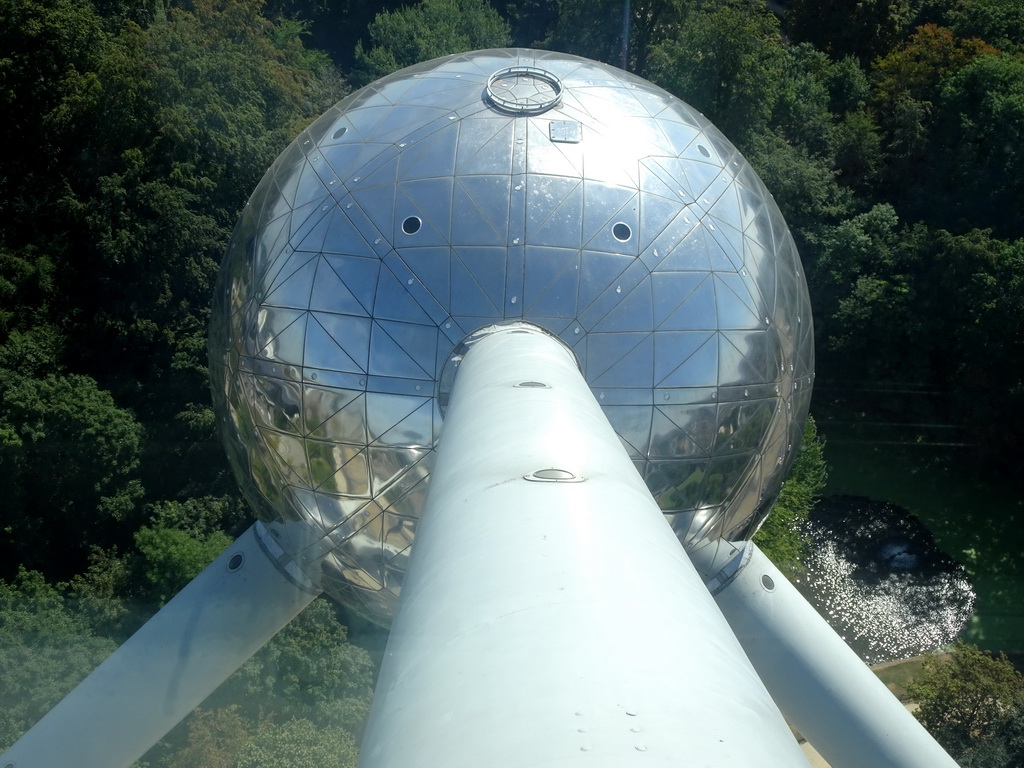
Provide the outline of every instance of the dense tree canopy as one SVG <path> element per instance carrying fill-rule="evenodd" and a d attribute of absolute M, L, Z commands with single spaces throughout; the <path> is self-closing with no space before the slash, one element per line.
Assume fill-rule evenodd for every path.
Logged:
<path fill-rule="evenodd" d="M 994 657 L 972 646 L 957 642 L 948 658 L 934 657 L 926 661 L 924 671 L 907 689 L 919 706 L 914 715 L 953 756 L 974 752 L 969 765 L 981 765 L 977 760 L 983 753 L 994 759 L 1000 751 L 1015 751 L 1019 756 L 1021 716 L 1024 709 L 1024 679 L 1005 655 Z M 1010 768 L 1014 763 L 999 760 L 984 764 L 992 768 Z"/>

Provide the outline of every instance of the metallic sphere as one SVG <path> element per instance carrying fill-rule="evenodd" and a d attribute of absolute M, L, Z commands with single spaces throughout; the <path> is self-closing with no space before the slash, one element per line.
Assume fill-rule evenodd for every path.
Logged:
<path fill-rule="evenodd" d="M 237 226 L 222 269 L 209 342 L 216 400 L 232 463 L 250 503 L 277 537 L 274 551 L 312 572 L 299 573 L 338 599 L 386 622 L 393 611 L 427 489 L 454 364 L 474 330 L 503 321 L 526 320 L 555 334 L 576 353 L 583 375 L 683 545 L 750 536 L 769 511 L 799 443 L 813 379 L 812 327 L 806 287 L 797 251 L 777 206 L 745 158 L 701 114 L 651 83 L 606 65 L 563 54 L 519 49 L 475 52 L 445 57 L 400 71 L 348 96 L 304 131 L 280 156 L 255 190 Z"/>

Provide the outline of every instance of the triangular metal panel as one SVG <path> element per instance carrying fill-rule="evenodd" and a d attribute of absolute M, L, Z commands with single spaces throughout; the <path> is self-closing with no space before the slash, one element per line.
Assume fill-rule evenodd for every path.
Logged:
<path fill-rule="evenodd" d="M 422 105 L 408 106 L 399 104 L 391 109 L 374 128 L 374 137 L 381 140 L 400 142 L 422 126 L 430 124 L 438 120 L 445 120 L 450 113 L 448 109 L 439 108 L 432 105 Z"/>
<path fill-rule="evenodd" d="M 432 400 L 427 400 L 414 411 L 395 424 L 391 428 L 377 436 L 371 445 L 421 449 L 431 445 L 434 431 L 433 420 L 433 404 Z"/>
<path fill-rule="evenodd" d="M 649 463 L 645 480 L 663 511 L 678 511 L 692 509 L 700 502 L 708 461 L 703 459 L 692 459 L 686 460 L 673 459 L 662 461 L 655 460 Z"/>
<path fill-rule="evenodd" d="M 257 344 L 259 348 L 258 356 L 277 361 L 296 365 L 301 364 L 306 325 L 306 313 L 291 309 L 284 309 L 269 307 L 261 307 L 259 314 L 259 326 L 257 330 Z"/>
<path fill-rule="evenodd" d="M 656 195 L 646 192 L 640 196 L 639 227 L 636 235 L 639 251 L 646 251 L 652 244 L 682 212 L 684 208 L 683 204 L 676 199 Z"/>
<path fill-rule="evenodd" d="M 452 270 L 452 314 L 458 316 L 470 316 L 496 318 L 504 316 L 505 283 L 505 250 L 497 248 L 480 248 L 454 251 L 451 264 Z"/>
<path fill-rule="evenodd" d="M 581 183 L 580 179 L 540 174 L 527 175 L 526 218 L 525 234 L 527 243 L 539 245 L 552 245 L 566 247 L 579 247 L 581 234 L 579 224 L 583 201 L 580 191 Z M 542 240 L 537 240 L 537 235 L 543 232 Z"/>
<path fill-rule="evenodd" d="M 594 333 L 588 333 L 587 381 L 593 387 L 652 388 L 653 384 L 653 333 Z"/>
<path fill-rule="evenodd" d="M 308 306 L 312 310 L 353 315 L 368 315 L 372 313 L 380 264 L 378 259 L 343 255 L 324 255 L 320 259 Z"/>
<path fill-rule="evenodd" d="M 357 183 L 356 179 L 361 179 L 396 155 L 399 151 L 391 142 L 367 142 L 365 143 L 348 143 L 323 148 L 324 167 L 320 171 L 325 175 L 330 174 L 334 178 L 346 189 Z M 353 139 L 359 138 L 357 133 L 349 132 Z"/>
<path fill-rule="evenodd" d="M 759 354 L 759 349 L 763 349 L 766 339 L 764 330 L 732 333 L 724 332 L 720 334 L 721 342 L 719 352 L 719 366 L 718 370 L 719 386 L 733 386 L 762 383 L 763 367 L 763 356 Z"/>
<path fill-rule="evenodd" d="M 713 447 L 718 427 L 716 415 L 718 408 L 714 403 L 703 403 L 699 404 L 660 405 L 655 409 L 673 424 L 690 439 L 702 455 L 710 455 Z M 679 452 L 675 455 L 684 455 Z"/>
<path fill-rule="evenodd" d="M 639 171 L 640 175 L 640 189 L 646 195 L 654 195 L 669 200 L 682 202 L 679 192 L 679 186 L 670 175 L 669 171 L 659 163 L 665 158 L 658 157 L 645 158 L 640 161 Z"/>
<path fill-rule="evenodd" d="M 412 543 L 418 522 L 418 518 L 401 515 L 385 510 L 384 527 L 384 555 L 386 563 L 394 563 L 396 558 L 408 557 L 406 552 Z"/>
<path fill-rule="evenodd" d="M 578 303 L 580 321 L 589 329 L 593 327 L 638 284 L 649 274 L 644 264 L 636 259 L 627 255 L 598 253 L 584 251 L 582 255 L 580 289 Z"/>
<path fill-rule="evenodd" d="M 297 187 L 292 202 L 292 207 L 297 209 L 308 203 L 321 200 L 325 197 L 330 195 L 332 191 L 321 179 L 314 165 L 307 161 L 302 164 Z M 323 159 L 318 161 L 323 166 Z"/>
<path fill-rule="evenodd" d="M 523 307 L 529 316 L 576 317 L 576 302 L 579 284 L 581 256 L 579 250 L 527 246 L 525 256 Z"/>
<path fill-rule="evenodd" d="M 276 458 L 280 460 L 280 468 L 287 469 L 303 486 L 310 487 L 310 477 L 308 464 L 304 448 L 304 440 L 300 437 L 288 435 L 264 428 L 258 427 L 259 434 L 263 442 Z"/>
<path fill-rule="evenodd" d="M 755 300 L 750 294 L 749 287 L 740 275 L 733 273 L 714 273 L 718 327 L 723 330 L 744 329 L 762 329 L 766 326 L 763 320 L 764 308 L 753 306 Z"/>
<path fill-rule="evenodd" d="M 369 218 L 375 228 L 386 238 L 394 242 L 396 226 L 395 217 L 395 198 L 396 190 L 394 186 L 386 186 L 382 187 L 362 187 L 352 190 L 351 195 L 361 212 Z"/>
<path fill-rule="evenodd" d="M 394 226 L 392 239 L 396 249 L 400 250 L 407 247 L 418 247 L 446 245 L 450 242 L 451 208 L 451 178 L 440 180 L 429 180 L 403 183 L 396 192 Z M 428 190 L 422 189 L 408 191 L 406 185 L 433 185 L 443 197 L 430 201 Z"/>
<path fill-rule="evenodd" d="M 293 247 L 302 242 L 316 227 L 335 204 L 333 198 L 327 196 L 313 201 L 295 209 L 290 220 L 290 237 L 289 242 Z"/>
<path fill-rule="evenodd" d="M 372 327 L 369 363 L 371 375 L 375 375 L 428 380 L 432 383 L 434 378 L 434 361 L 437 338 L 437 329 L 432 325 L 415 325 L 410 323 L 375 320 Z"/>
<path fill-rule="evenodd" d="M 736 487 L 744 480 L 753 468 L 755 456 L 751 454 L 741 454 L 715 457 L 710 460 L 708 466 L 708 472 L 703 492 L 702 504 L 712 506 L 723 504 L 728 500 Z"/>
<path fill-rule="evenodd" d="M 366 373 L 370 330 L 370 322 L 367 318 L 316 312 L 312 312 L 306 329 L 304 366 L 353 373 Z"/>
<path fill-rule="evenodd" d="M 652 423 L 650 449 L 648 454 L 651 459 L 681 458 L 708 458 L 708 453 L 694 439 L 656 407 L 652 414 Z"/>
<path fill-rule="evenodd" d="M 500 123 L 494 119 L 493 115 L 489 115 L 484 119 L 467 118 L 460 121 L 459 143 L 454 171 L 461 176 L 487 174 L 485 175 L 509 176 L 512 172 L 515 125 L 514 118 L 508 118 L 507 122 Z"/>
<path fill-rule="evenodd" d="M 743 245 L 743 235 L 739 230 L 727 224 L 723 224 L 720 220 L 709 216 L 709 225 L 713 225 L 709 236 L 714 239 L 724 252 L 728 260 L 729 265 L 728 270 L 738 271 L 744 268 Z"/>
<path fill-rule="evenodd" d="M 586 243 L 602 232 L 610 230 L 613 223 L 625 215 L 633 221 L 626 222 L 632 227 L 636 227 L 636 211 L 631 211 L 630 206 L 638 206 L 638 194 L 637 189 L 594 181 L 588 178 L 584 183 L 584 192 L 583 201 L 584 207 L 582 237 L 583 243 Z M 629 249 L 616 252 L 629 253 Z"/>
<path fill-rule="evenodd" d="M 643 163 L 644 172 L 657 176 L 662 182 L 673 190 L 680 201 L 686 204 L 693 204 L 698 198 L 700 190 L 694 190 L 686 173 L 688 162 L 674 157 L 651 157 L 645 159 Z"/>
<path fill-rule="evenodd" d="M 365 497 L 369 491 L 369 477 L 365 446 L 348 444 L 333 441 L 329 442 L 307 439 L 305 443 L 312 481 L 317 490 L 323 493 Z"/>
<path fill-rule="evenodd" d="M 714 331 L 658 331 L 654 334 L 655 344 L 655 359 L 654 376 L 655 386 L 715 386 L 717 382 L 717 344 L 714 340 L 715 335 Z M 687 368 L 686 372 L 673 376 L 681 367 Z M 711 369 L 707 371 L 699 370 L 701 364 Z M 688 370 L 692 364 L 697 370 Z M 698 356 L 691 363 L 691 357 Z"/>
<path fill-rule="evenodd" d="M 740 257 L 720 234 L 718 224 L 706 215 L 703 220 L 703 227 L 710 265 L 712 270 L 718 272 L 735 272 L 742 268 L 742 261 Z"/>
<path fill-rule="evenodd" d="M 652 296 L 651 275 L 644 275 L 640 282 L 626 293 L 624 290 L 622 300 L 608 310 L 606 314 L 592 325 L 592 330 L 600 332 L 647 331 L 654 328 L 652 307 L 653 303 Z"/>
<path fill-rule="evenodd" d="M 705 235 L 705 227 L 696 220 L 690 212 L 686 211 L 682 215 L 684 220 L 694 220 L 696 224 L 688 233 L 668 254 L 661 262 L 659 266 L 659 270 L 686 271 L 711 271 L 711 261 Z"/>
<path fill-rule="evenodd" d="M 662 358 L 658 356 L 659 369 L 655 379 L 655 387 L 711 387 L 718 386 L 719 340 L 717 333 L 711 333 L 706 340 L 689 355 L 672 367 L 673 360 L 669 360 L 667 366 L 661 367 Z M 664 332 L 660 331 L 654 335 L 659 344 Z M 665 343 L 674 343 L 672 337 L 665 334 Z M 663 371 L 670 369 L 667 373 Z"/>
<path fill-rule="evenodd" d="M 366 507 L 367 503 L 367 498 L 355 497 L 333 496 L 318 492 L 316 500 L 322 522 L 327 531 L 335 530 L 339 526 Z"/>
<path fill-rule="evenodd" d="M 301 435 L 302 394 L 300 383 L 272 377 L 254 376 L 250 380 L 253 385 L 252 409 L 261 425 L 280 431 Z"/>
<path fill-rule="evenodd" d="M 350 192 L 359 189 L 365 189 L 378 187 L 387 188 L 393 187 L 399 180 L 399 169 L 402 158 L 401 154 L 381 156 L 376 162 L 358 169 L 346 179 L 346 186 Z"/>
<path fill-rule="evenodd" d="M 767 319 L 774 317 L 776 310 L 776 273 L 775 260 L 769 257 L 762 246 L 744 235 L 743 242 L 745 267 L 757 287 L 758 295 L 763 302 Z"/>
<path fill-rule="evenodd" d="M 458 143 L 458 127 L 454 122 L 425 138 L 405 147 L 400 157 L 399 179 L 403 181 L 418 179 L 426 179 L 450 176 L 454 173 Z"/>
<path fill-rule="evenodd" d="M 403 259 L 405 254 L 411 254 L 407 257 L 412 260 L 421 249 L 416 248 L 402 249 L 402 254 L 393 250 L 384 256 L 383 264 L 392 274 L 422 309 L 434 324 L 439 324 L 449 317 L 447 306 L 441 306 Z M 410 320 L 414 322 L 422 323 L 422 321 Z"/>
<path fill-rule="evenodd" d="M 328 439 L 334 441 L 365 445 L 368 441 L 366 426 L 365 401 L 363 392 L 351 390 L 315 387 L 307 384 L 304 389 L 303 400 L 305 427 L 310 437 Z"/>
<path fill-rule="evenodd" d="M 419 248 L 403 248 L 399 257 L 411 274 L 415 275 L 415 279 L 423 286 L 440 306 L 445 307 L 450 306 L 450 269 L 451 253 L 449 248 L 445 246 L 435 246 Z"/>
<path fill-rule="evenodd" d="M 426 448 L 406 448 L 390 446 L 379 447 L 371 445 L 369 448 L 372 492 L 376 496 L 386 492 L 388 488 L 397 482 L 401 482 L 407 474 L 415 473 L 417 464 L 433 454 Z"/>
<path fill-rule="evenodd" d="M 416 471 L 408 475 L 399 486 L 390 488 L 382 499 L 386 497 L 386 509 L 399 516 L 412 519 L 418 519 L 425 507 L 434 454 L 430 452 L 417 465 Z"/>
<path fill-rule="evenodd" d="M 276 255 L 272 261 L 268 260 L 259 278 L 259 287 L 264 294 L 276 285 L 280 275 L 287 276 L 306 263 L 313 254 L 309 252 L 298 252 L 290 245 L 285 245 Z"/>
<path fill-rule="evenodd" d="M 266 305 L 302 309 L 308 308 L 310 297 L 319 259 L 315 253 L 295 252 L 290 260 L 275 278 L 274 284 L 267 293 L 262 303 Z"/>
<path fill-rule="evenodd" d="M 290 214 L 268 222 L 265 227 L 258 231 L 253 241 L 253 246 L 249 253 L 253 279 L 261 283 L 282 256 L 287 247 L 290 224 Z"/>
<path fill-rule="evenodd" d="M 774 410 L 774 402 L 761 400 L 754 402 L 724 403 L 719 405 L 718 424 L 718 432 L 713 450 L 715 455 L 722 455 L 740 452 L 759 452 L 760 446 L 771 420 Z"/>
<path fill-rule="evenodd" d="M 641 459 L 647 456 L 651 437 L 651 409 L 647 406 L 604 406 L 603 410 L 607 419 L 626 448 L 632 459 Z"/>
<path fill-rule="evenodd" d="M 459 246 L 499 246 L 508 243 L 508 224 L 510 179 L 506 177 L 488 176 L 458 177 L 455 182 L 452 205 L 454 213 L 452 218 L 450 239 L 453 244 Z"/>
<path fill-rule="evenodd" d="M 582 144 L 552 142 L 549 136 L 550 119 L 529 119 L 527 123 L 527 172 L 531 174 L 540 174 L 580 179 L 583 174 L 583 161 Z"/>
<path fill-rule="evenodd" d="M 659 316 L 664 315 L 664 319 L 657 326 L 660 331 L 712 330 L 718 327 L 717 300 L 713 278 L 705 273 L 683 273 L 674 274 L 685 275 L 697 275 L 703 277 L 688 293 L 684 293 L 685 288 L 689 287 L 689 281 L 685 281 L 684 290 L 680 291 L 677 308 L 671 309 L 671 298 L 666 295 L 662 288 L 663 283 L 660 274 L 656 281 L 654 295 Z"/>
<path fill-rule="evenodd" d="M 680 119 L 673 119 L 674 116 L 669 113 L 663 113 L 660 117 L 660 127 L 677 153 L 681 152 L 693 142 L 700 134 L 700 130 L 698 126 Z"/>
<path fill-rule="evenodd" d="M 406 277 L 404 281 L 394 273 L 393 268 L 400 266 L 408 269 L 407 265 L 401 264 L 397 258 L 393 260 L 387 260 L 379 273 L 374 306 L 374 318 L 400 321 L 429 326 L 432 322 L 430 317 L 408 289 L 416 282 L 415 277 Z"/>
<path fill-rule="evenodd" d="M 406 194 L 424 218 L 424 224 L 428 224 L 436 230 L 444 243 L 449 243 L 453 215 L 452 202 L 454 181 L 452 177 L 444 177 L 400 182 L 400 190 Z M 421 242 L 425 233 L 422 227 L 419 232 L 409 236 L 409 243 L 402 239 L 396 230 L 396 245 L 432 245 L 440 243 Z M 403 208 L 400 197 L 396 204 L 396 210 L 401 215 Z"/>
<path fill-rule="evenodd" d="M 685 245 L 687 238 L 693 237 L 694 230 L 700 226 L 699 215 L 689 208 L 684 206 L 681 210 L 654 238 L 640 253 L 640 259 L 651 272 L 664 269 L 674 269 L 671 265 L 664 264 L 666 258 L 680 245 Z"/>
<path fill-rule="evenodd" d="M 381 122 L 391 111 L 393 107 L 387 104 L 372 105 L 362 105 L 357 109 L 348 110 L 347 116 L 354 131 L 362 138 L 364 142 L 372 138 L 382 142 L 384 138 L 378 135 L 377 127 Z"/>
<path fill-rule="evenodd" d="M 652 298 L 653 320 L 654 326 L 660 328 L 678 310 L 683 306 L 698 287 L 703 283 L 710 280 L 710 276 L 703 272 L 688 272 L 658 271 L 651 274 L 652 286 Z M 664 330 L 680 330 L 670 328 Z M 713 303 L 711 316 L 713 317 Z"/>

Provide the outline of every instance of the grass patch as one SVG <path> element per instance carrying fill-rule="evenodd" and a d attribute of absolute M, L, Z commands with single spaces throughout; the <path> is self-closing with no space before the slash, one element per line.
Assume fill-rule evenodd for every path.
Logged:
<path fill-rule="evenodd" d="M 910 699 L 905 686 L 921 674 L 925 660 L 930 657 L 919 656 L 910 659 L 883 664 L 872 668 L 874 673 L 899 700 L 905 702 Z M 943 655 L 948 657 L 948 653 Z"/>

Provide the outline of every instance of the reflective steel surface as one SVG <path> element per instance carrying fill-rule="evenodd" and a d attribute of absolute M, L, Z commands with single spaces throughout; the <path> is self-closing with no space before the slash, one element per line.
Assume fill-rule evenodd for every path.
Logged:
<path fill-rule="evenodd" d="M 758 177 L 733 146 L 700 113 L 647 82 L 606 65 L 554 52 L 493 50 L 445 57 L 398 72 L 348 96 L 302 133 L 266 173 L 238 224 L 223 265 L 210 340 L 215 397 L 231 460 L 251 504 L 279 537 L 282 547 L 301 562 L 327 554 L 317 578 L 334 597 L 386 621 L 394 607 L 425 494 L 443 419 L 443 376 L 465 338 L 484 325 L 522 319 L 545 328 L 574 349 L 587 382 L 684 545 L 748 536 L 770 510 L 800 438 L 813 378 L 812 326 L 800 261 L 782 216 Z"/>

